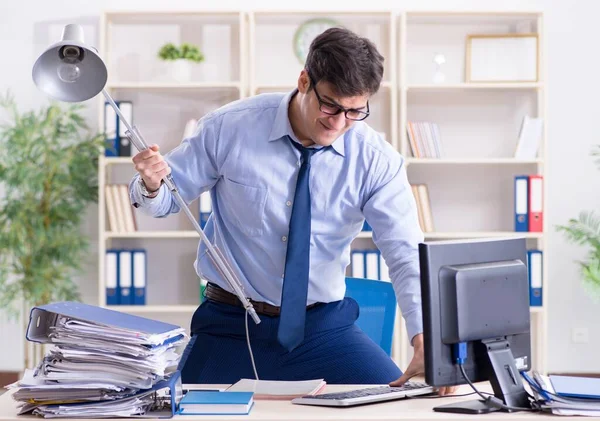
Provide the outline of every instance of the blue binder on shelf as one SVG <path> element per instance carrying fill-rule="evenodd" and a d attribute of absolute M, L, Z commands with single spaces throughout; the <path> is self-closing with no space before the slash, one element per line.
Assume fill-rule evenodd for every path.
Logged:
<path fill-rule="evenodd" d="M 110 249 L 106 251 L 105 260 L 105 272 L 106 294 L 106 305 L 119 305 L 118 274 L 118 251 L 116 250 Z"/>
<path fill-rule="evenodd" d="M 211 200 L 210 191 L 206 191 L 200 195 L 199 200 L 199 224 L 203 230 L 212 212 L 212 204 Z"/>
<path fill-rule="evenodd" d="M 360 250 L 353 250 L 351 253 L 351 277 L 356 278 L 365 278 L 366 274 L 366 255 L 364 251 Z"/>
<path fill-rule="evenodd" d="M 372 231 L 372 227 L 370 226 L 366 220 L 365 220 L 363 224 L 362 231 L 370 231 L 368 232 Z"/>
<path fill-rule="evenodd" d="M 543 252 L 540 250 L 527 250 L 529 284 L 530 290 L 530 306 L 538 307 L 543 305 L 542 297 L 543 287 Z"/>
<path fill-rule="evenodd" d="M 365 278 L 375 280 L 380 280 L 379 254 L 379 250 L 367 250 L 363 253 L 365 253 L 365 262 L 364 260 L 365 268 Z"/>
<path fill-rule="evenodd" d="M 119 156 L 119 142 L 120 144 L 119 135 L 119 126 L 118 117 L 116 113 L 112 107 L 108 102 L 105 102 L 104 107 L 104 131 L 105 137 L 109 144 L 105 149 L 105 156 L 110 157 L 114 157 Z"/>
<path fill-rule="evenodd" d="M 133 305 L 133 271 L 132 252 L 129 250 L 119 250 L 118 254 L 119 258 L 118 273 L 118 283 L 120 295 L 119 304 L 124 305 Z"/>
<path fill-rule="evenodd" d="M 147 266 L 146 250 L 142 249 L 131 250 L 132 256 L 132 269 L 133 291 L 132 305 L 145 305 L 146 303 Z"/>
<path fill-rule="evenodd" d="M 523 176 L 515 176 L 514 187 L 514 203 L 515 225 L 515 232 L 527 232 L 529 228 L 528 220 L 529 208 L 528 204 L 529 200 L 529 177 L 525 175 Z"/>

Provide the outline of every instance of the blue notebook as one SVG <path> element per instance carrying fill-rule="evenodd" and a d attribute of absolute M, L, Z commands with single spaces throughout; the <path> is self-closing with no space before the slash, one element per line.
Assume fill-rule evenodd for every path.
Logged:
<path fill-rule="evenodd" d="M 600 378 L 551 375 L 550 380 L 554 389 L 556 394 L 566 397 L 596 399 L 600 399 Z"/>
<path fill-rule="evenodd" d="M 197 391 L 191 390 L 181 400 L 179 406 L 179 414 L 186 415 L 240 414 L 238 415 L 245 415 L 249 413 L 253 405 L 253 392 L 235 392 Z"/>

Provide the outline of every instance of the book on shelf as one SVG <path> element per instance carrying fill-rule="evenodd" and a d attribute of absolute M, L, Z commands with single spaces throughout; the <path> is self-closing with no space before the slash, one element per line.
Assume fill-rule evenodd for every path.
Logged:
<path fill-rule="evenodd" d="M 124 184 L 109 184 L 105 186 L 105 195 L 106 209 L 108 216 L 109 227 L 111 232 L 118 233 L 134 232 L 137 231 L 137 225 L 134 208 L 129 197 L 128 186 Z"/>
<path fill-rule="evenodd" d="M 535 159 L 538 154 L 539 146 L 541 142 L 543 127 L 543 122 L 542 118 L 533 118 L 525 115 L 523 119 L 519 134 L 516 148 L 514 156 L 516 159 L 531 160 Z"/>
<path fill-rule="evenodd" d="M 432 213 L 429 194 L 428 188 L 426 184 L 413 184 L 411 187 L 416 203 L 418 212 L 418 218 L 420 227 L 423 232 L 434 232 L 434 226 Z"/>
<path fill-rule="evenodd" d="M 409 121 L 407 124 L 407 133 L 410 147 L 412 154 L 415 158 L 442 158 L 443 152 L 441 142 L 441 136 L 439 126 L 437 123 L 425 122 L 417 122 Z"/>

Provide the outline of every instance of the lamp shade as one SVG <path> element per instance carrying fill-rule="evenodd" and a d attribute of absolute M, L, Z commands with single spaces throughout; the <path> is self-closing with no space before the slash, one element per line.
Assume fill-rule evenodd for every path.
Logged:
<path fill-rule="evenodd" d="M 79 102 L 87 100 L 101 92 L 107 82 L 107 70 L 103 61 L 93 47 L 85 45 L 83 37 L 83 30 L 79 24 L 69 24 L 63 29 L 62 40 L 52 45 L 41 54 L 34 64 L 32 74 L 33 80 L 37 87 L 51 97 L 61 101 L 70 102 Z"/>

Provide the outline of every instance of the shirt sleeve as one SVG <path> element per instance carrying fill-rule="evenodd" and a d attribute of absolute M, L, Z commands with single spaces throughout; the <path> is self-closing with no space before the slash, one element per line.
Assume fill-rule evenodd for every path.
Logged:
<path fill-rule="evenodd" d="M 411 344 L 414 336 L 423 332 L 418 244 L 425 240 L 419 224 L 416 203 L 407 177 L 406 168 L 403 157 L 396 151 L 390 149 L 389 153 L 380 153 L 374 161 L 368 196 L 363 209 L 363 214 L 373 230 L 373 240 L 380 251 L 388 267 L 398 303 L 402 312 Z"/>
<path fill-rule="evenodd" d="M 195 132 L 191 137 L 183 139 L 180 145 L 163 156 L 170 167 L 173 180 L 184 201 L 188 204 L 215 185 L 219 177 L 218 152 L 219 138 L 222 116 L 216 116 L 209 114 L 200 120 Z M 175 201 L 166 186 L 162 184 L 156 197 L 148 198 L 143 196 L 139 182 L 140 175 L 136 174 L 129 183 L 129 193 L 132 204 L 146 214 L 156 217 L 164 217 L 171 213 L 176 213 L 180 211 L 180 207 Z"/>

